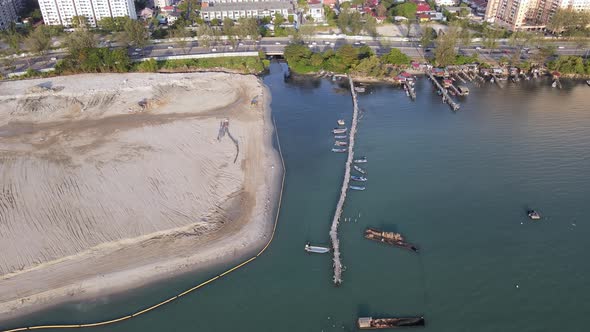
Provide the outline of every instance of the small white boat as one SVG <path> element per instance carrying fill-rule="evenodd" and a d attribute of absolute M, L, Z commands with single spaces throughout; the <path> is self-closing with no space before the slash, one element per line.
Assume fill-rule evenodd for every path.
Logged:
<path fill-rule="evenodd" d="M 345 135 L 335 135 L 334 138 L 337 139 L 345 139 L 348 137 Z"/>
<path fill-rule="evenodd" d="M 590 80 L 587 80 L 586 82 L 589 87 L 590 85 Z"/>
<path fill-rule="evenodd" d="M 350 189 L 352 190 L 363 191 L 366 189 L 364 186 L 358 186 L 350 185 L 349 188 Z"/>
<path fill-rule="evenodd" d="M 343 153 L 347 151 L 347 149 L 343 148 L 332 148 L 331 151 L 334 152 L 339 153 Z"/>
<path fill-rule="evenodd" d="M 313 246 L 308 243 L 307 243 L 304 248 L 305 251 L 311 253 L 317 253 L 321 254 L 326 253 L 330 251 L 330 249 L 326 247 L 317 246 Z"/>
<path fill-rule="evenodd" d="M 364 157 L 358 158 L 360 159 L 355 159 L 353 160 L 355 164 L 356 163 L 365 163 L 367 162 L 367 158 L 363 156 Z"/>
<path fill-rule="evenodd" d="M 347 146 L 348 144 L 347 142 L 341 141 L 336 141 L 335 144 L 337 146 Z"/>
<path fill-rule="evenodd" d="M 551 86 L 554 88 L 557 87 L 557 82 L 555 81 L 554 80 Z"/>
<path fill-rule="evenodd" d="M 365 92 L 365 88 L 363 87 L 358 86 L 360 87 L 356 87 L 353 89 L 357 92 L 361 93 Z"/>
<path fill-rule="evenodd" d="M 338 121 L 337 119 L 337 123 L 339 126 L 343 126 L 345 125 L 345 121 L 343 119 L 339 119 Z"/>
<path fill-rule="evenodd" d="M 527 213 L 528 217 L 532 220 L 540 220 L 541 218 L 540 214 L 537 211 L 533 210 L 528 210 Z"/>
<path fill-rule="evenodd" d="M 354 169 L 362 174 L 366 174 L 366 171 L 364 170 L 360 167 L 356 165 L 353 165 Z"/>
<path fill-rule="evenodd" d="M 334 134 L 343 134 L 347 132 L 347 128 L 334 128 L 333 131 Z"/>

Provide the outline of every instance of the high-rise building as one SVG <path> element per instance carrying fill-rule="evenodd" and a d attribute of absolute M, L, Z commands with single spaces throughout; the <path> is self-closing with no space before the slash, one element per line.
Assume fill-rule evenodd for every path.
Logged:
<path fill-rule="evenodd" d="M 161 8 L 172 5 L 173 3 L 173 1 L 171 0 L 154 0 L 154 5 L 157 7 Z"/>
<path fill-rule="evenodd" d="M 575 10 L 590 10 L 590 0 L 489 0 L 486 10 L 485 16 L 485 20 L 507 28 L 511 30 L 532 30 L 545 28 L 558 8 L 571 8 Z"/>
<path fill-rule="evenodd" d="M 133 0 L 39 0 L 40 8 L 45 24 L 52 25 L 72 26 L 72 17 L 77 16 L 82 16 L 86 17 L 87 21 L 90 26 L 96 26 L 97 22 L 106 17 L 122 17 L 127 16 L 133 19 L 137 19 L 135 7 Z"/>
<path fill-rule="evenodd" d="M 21 0 L 0 0 L 0 30 L 6 29 L 10 24 L 12 22 L 16 21 L 18 17 L 18 12 L 21 6 Z"/>

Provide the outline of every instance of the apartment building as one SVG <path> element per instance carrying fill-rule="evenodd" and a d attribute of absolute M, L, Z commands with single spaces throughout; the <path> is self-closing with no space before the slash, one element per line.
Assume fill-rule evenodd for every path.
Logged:
<path fill-rule="evenodd" d="M 590 0 L 489 0 L 486 10 L 485 16 L 485 20 L 507 28 L 511 30 L 535 30 L 545 28 L 558 8 L 571 8 L 577 10 L 590 10 Z"/>
<path fill-rule="evenodd" d="M 0 0 L 0 30 L 4 30 L 9 26 L 11 22 L 15 22 L 18 17 L 18 12 L 22 4 L 21 0 Z"/>
<path fill-rule="evenodd" d="M 133 19 L 137 19 L 135 7 L 133 0 L 39 0 L 39 5 L 45 24 L 52 25 L 72 26 L 72 17 L 77 16 L 85 16 L 89 25 L 93 27 L 103 18 L 110 17 L 122 17 L 127 16 Z"/>
<path fill-rule="evenodd" d="M 280 14 L 286 18 L 295 11 L 291 1 L 279 0 L 273 0 L 269 1 L 263 0 L 216 0 L 214 1 L 202 1 L 201 16 L 205 21 L 209 22 L 214 19 L 222 20 L 228 18 L 235 20 L 242 18 L 254 18 L 271 17 L 276 14 Z"/>

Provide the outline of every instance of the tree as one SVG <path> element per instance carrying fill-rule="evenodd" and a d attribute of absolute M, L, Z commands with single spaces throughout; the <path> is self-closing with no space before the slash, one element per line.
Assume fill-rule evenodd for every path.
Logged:
<path fill-rule="evenodd" d="M 382 77 L 384 73 L 383 66 L 381 62 L 377 56 L 373 56 L 366 58 L 362 59 L 359 63 L 354 69 L 354 73 L 357 75 L 372 77 Z"/>
<path fill-rule="evenodd" d="M 199 5 L 200 1 L 198 0 L 186 0 L 179 2 L 179 3 L 177 7 L 180 11 L 181 13 L 181 17 L 182 17 L 192 25 L 193 24 L 199 19 L 197 12 L 197 10 L 200 10 L 201 6 Z"/>
<path fill-rule="evenodd" d="M 236 33 L 240 39 L 245 39 L 249 37 L 253 39 L 256 39 L 258 35 L 258 24 L 255 18 L 239 18 L 237 24 L 235 27 Z"/>
<path fill-rule="evenodd" d="M 423 29 L 422 34 L 420 40 L 420 44 L 421 44 L 423 48 L 427 48 L 432 42 L 436 37 L 436 33 L 434 29 L 429 26 L 427 26 Z"/>
<path fill-rule="evenodd" d="M 572 19 L 576 14 L 573 9 L 557 9 L 553 16 L 547 25 L 548 29 L 554 32 L 561 33 L 565 28 L 568 24 L 568 21 L 572 20 Z"/>
<path fill-rule="evenodd" d="M 301 25 L 299 29 L 299 31 L 302 37 L 303 38 L 309 41 L 316 31 L 316 27 L 313 25 Z"/>
<path fill-rule="evenodd" d="M 28 36 L 25 41 L 25 44 L 30 51 L 34 53 L 43 54 L 50 47 L 51 43 L 51 38 L 49 30 L 45 25 L 40 25 L 32 32 Z"/>
<path fill-rule="evenodd" d="M 372 37 L 376 37 L 378 36 L 377 29 L 377 21 L 374 17 L 369 15 L 366 19 L 364 24 L 363 29 L 366 33 Z"/>
<path fill-rule="evenodd" d="M 132 45 L 136 47 L 142 48 L 147 45 L 148 39 L 148 32 L 142 22 L 134 20 L 127 20 L 124 25 L 123 35 L 123 39 L 127 44 Z"/>
<path fill-rule="evenodd" d="M 370 57 L 374 55 L 376 55 L 375 54 L 372 49 L 368 46 L 367 45 L 363 45 L 357 49 L 357 55 L 358 59 L 362 59 Z"/>
<path fill-rule="evenodd" d="M 200 46 L 207 47 L 211 46 L 211 41 L 213 34 L 212 28 L 207 25 L 203 24 L 204 25 L 199 26 L 196 32 Z"/>
<path fill-rule="evenodd" d="M 389 53 L 383 56 L 383 62 L 386 63 L 394 65 L 406 65 L 410 63 L 411 59 L 405 54 L 398 49 L 396 48 L 392 48 Z"/>
<path fill-rule="evenodd" d="M 220 20 L 216 18 L 215 18 L 210 21 L 210 22 L 212 26 L 219 26 L 220 24 Z"/>
<path fill-rule="evenodd" d="M 72 26 L 74 28 L 87 28 L 88 26 L 88 19 L 84 16 L 73 16 L 71 20 Z"/>
<path fill-rule="evenodd" d="M 305 59 L 309 59 L 312 53 L 310 49 L 304 45 L 298 44 L 291 44 L 286 46 L 284 52 L 284 56 L 288 63 L 297 63 Z"/>
<path fill-rule="evenodd" d="M 409 19 L 416 19 L 417 4 L 413 2 L 407 2 L 402 4 L 396 5 L 393 9 L 393 15 L 396 16 L 401 16 L 405 17 Z"/>
<path fill-rule="evenodd" d="M 172 37 L 177 39 L 175 44 L 183 50 L 185 54 L 189 52 L 192 47 L 192 43 L 186 39 L 192 36 L 191 35 L 190 31 L 185 28 L 186 27 L 180 26 L 170 32 Z M 187 49 L 188 46 L 188 51 Z"/>
<path fill-rule="evenodd" d="M 284 24 L 285 20 L 284 16 L 282 14 L 278 13 L 277 12 L 274 16 L 273 25 L 274 23 L 275 29 L 279 27 L 283 24 Z"/>
<path fill-rule="evenodd" d="M 449 28 L 449 31 L 443 35 L 438 37 L 436 41 L 435 57 L 435 61 L 437 65 L 441 66 L 445 66 L 450 65 L 454 63 L 457 55 L 455 48 L 457 43 L 457 34 Z"/>
<path fill-rule="evenodd" d="M 230 18 L 227 17 L 223 19 L 223 21 L 222 30 L 223 34 L 228 36 L 234 34 L 234 21 Z"/>
<path fill-rule="evenodd" d="M 383 3 L 380 3 L 376 8 L 376 15 L 379 17 L 385 17 L 387 14 L 387 9 Z"/>
<path fill-rule="evenodd" d="M 483 45 L 489 50 L 490 54 L 492 50 L 496 48 L 498 44 L 498 40 L 497 40 L 500 34 L 500 31 L 495 29 L 488 26 L 487 25 L 484 29 L 482 41 Z"/>
<path fill-rule="evenodd" d="M 97 47 L 96 46 L 96 42 L 94 36 L 90 31 L 84 29 L 75 31 L 69 34 L 65 40 L 65 45 L 68 51 L 71 56 L 77 56 L 82 53 L 83 50 Z"/>
<path fill-rule="evenodd" d="M 351 45 L 349 44 L 345 44 L 336 51 L 336 53 L 337 57 L 341 59 L 342 64 L 348 68 L 354 67 L 358 62 L 358 50 Z"/>
<path fill-rule="evenodd" d="M 10 49 L 15 53 L 19 53 L 21 49 L 20 45 L 23 39 L 23 36 L 16 30 L 16 26 L 13 22 L 5 32 L 4 30 L 3 36 L 3 40 L 8 44 Z"/>

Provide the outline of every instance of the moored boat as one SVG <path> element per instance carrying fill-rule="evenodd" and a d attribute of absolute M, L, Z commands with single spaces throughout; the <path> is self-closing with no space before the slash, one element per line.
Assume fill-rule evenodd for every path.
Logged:
<path fill-rule="evenodd" d="M 337 119 L 337 123 L 339 126 L 343 126 L 345 125 L 345 121 L 343 119 L 339 119 L 338 121 Z"/>
<path fill-rule="evenodd" d="M 332 152 L 343 153 L 347 151 L 345 148 L 332 148 L 331 150 Z"/>
<path fill-rule="evenodd" d="M 527 213 L 528 217 L 533 220 L 540 220 L 541 218 L 541 216 L 537 211 L 533 210 L 528 210 Z"/>
<path fill-rule="evenodd" d="M 362 191 L 366 189 L 365 186 L 357 186 L 351 185 L 350 184 L 349 189 L 354 190 Z"/>
<path fill-rule="evenodd" d="M 320 246 L 313 246 L 308 243 L 307 242 L 304 248 L 305 251 L 311 253 L 317 253 L 321 254 L 329 252 L 330 250 L 329 248 Z"/>
<path fill-rule="evenodd" d="M 353 165 L 354 169 L 362 174 L 366 174 L 366 171 L 364 170 L 360 167 L 356 165 Z"/>
<path fill-rule="evenodd" d="M 385 329 L 401 327 L 423 326 L 425 325 L 425 321 L 423 317 L 416 317 L 382 318 L 360 317 L 357 322 L 359 329 Z"/>
<path fill-rule="evenodd" d="M 337 139 L 345 139 L 348 137 L 345 135 L 335 135 L 334 138 Z"/>
<path fill-rule="evenodd" d="M 589 87 L 590 85 L 590 80 L 587 80 L 586 82 Z"/>
<path fill-rule="evenodd" d="M 365 163 L 367 162 L 367 158 L 363 156 L 363 157 L 358 158 L 360 159 L 356 159 L 355 158 L 354 163 Z"/>
<path fill-rule="evenodd" d="M 368 179 L 362 176 L 351 175 L 351 179 L 354 181 L 364 182 Z"/>
<path fill-rule="evenodd" d="M 398 233 L 392 232 L 386 232 L 371 228 L 366 228 L 364 236 L 365 238 L 371 240 L 384 243 L 406 249 L 416 252 L 419 250 L 416 246 L 406 242 L 402 235 Z"/>
<path fill-rule="evenodd" d="M 356 87 L 353 89 L 357 92 L 361 93 L 365 92 L 365 88 L 360 86 Z"/>
<path fill-rule="evenodd" d="M 334 128 L 333 131 L 334 134 L 342 134 L 347 132 L 347 128 Z"/>
<path fill-rule="evenodd" d="M 335 144 L 337 146 L 347 146 L 348 144 L 347 142 L 341 141 L 336 141 Z"/>

